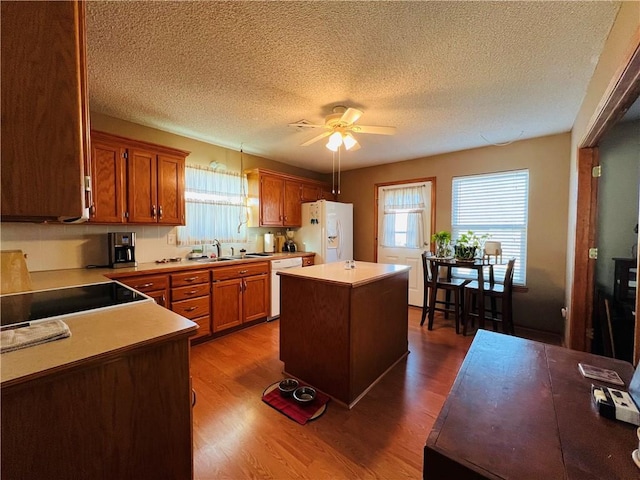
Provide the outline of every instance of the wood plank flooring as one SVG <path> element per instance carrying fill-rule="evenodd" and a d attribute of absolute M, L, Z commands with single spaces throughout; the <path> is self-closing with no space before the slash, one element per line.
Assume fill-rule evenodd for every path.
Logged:
<path fill-rule="evenodd" d="M 197 394 L 197 402 L 193 410 L 194 471 L 196 479 L 305 478 L 315 479 L 396 478 L 421 478 L 424 444 L 473 338 L 456 335 L 452 322 L 436 316 L 433 332 L 419 326 L 421 309 L 409 308 L 409 356 L 394 368 L 350 411 L 330 401 L 326 414 L 303 427 L 260 401 L 262 392 L 268 385 L 283 378 L 283 365 L 279 358 L 279 322 L 264 323 L 192 348 L 191 361 L 194 388 Z"/>

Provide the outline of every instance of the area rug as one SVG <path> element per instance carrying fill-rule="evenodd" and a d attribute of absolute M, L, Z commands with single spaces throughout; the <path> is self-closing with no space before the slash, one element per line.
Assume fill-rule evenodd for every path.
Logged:
<path fill-rule="evenodd" d="M 318 391 L 314 400 L 308 404 L 303 405 L 299 403 L 292 397 L 283 397 L 278 388 L 279 380 L 266 388 L 263 393 L 262 400 L 270 406 L 291 419 L 304 426 L 309 421 L 317 419 L 326 411 L 330 397 Z M 299 383 L 300 387 L 309 385 Z"/>

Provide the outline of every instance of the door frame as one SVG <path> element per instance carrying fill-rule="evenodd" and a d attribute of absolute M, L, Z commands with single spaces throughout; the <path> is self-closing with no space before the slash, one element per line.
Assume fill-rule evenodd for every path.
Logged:
<path fill-rule="evenodd" d="M 592 328 L 593 312 L 593 295 L 595 268 L 595 259 L 588 259 L 589 248 L 595 246 L 597 213 L 597 181 L 592 176 L 592 167 L 599 165 L 598 146 L 601 139 L 623 116 L 640 94 L 640 31 L 639 31 L 629 52 L 618 71 L 610 83 L 582 140 L 578 145 L 577 165 L 578 171 L 577 186 L 578 190 L 577 203 L 576 234 L 573 254 L 574 272 L 570 300 L 570 310 L 568 348 L 590 352 L 590 332 Z M 637 321 L 635 326 L 633 364 L 637 364 L 640 358 L 640 325 Z M 636 313 L 640 304 L 640 295 L 636 295 Z"/>
<path fill-rule="evenodd" d="M 373 204 L 374 208 L 374 233 L 373 237 L 374 245 L 374 262 L 377 263 L 378 259 L 378 208 L 379 198 L 378 193 L 381 187 L 414 183 L 429 182 L 432 184 L 431 189 L 431 232 L 435 232 L 436 216 L 436 177 L 425 177 L 416 179 L 401 180 L 390 182 L 378 183 L 374 184 L 374 200 Z M 434 249 L 430 238 L 429 240 L 430 249 Z"/>

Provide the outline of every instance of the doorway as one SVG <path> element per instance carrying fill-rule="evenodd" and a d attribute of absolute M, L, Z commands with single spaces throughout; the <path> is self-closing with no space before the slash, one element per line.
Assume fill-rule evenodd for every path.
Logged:
<path fill-rule="evenodd" d="M 640 93 L 640 43 L 636 43 L 631 50 L 619 77 L 613 79 L 607 97 L 601 105 L 579 146 L 577 162 L 578 173 L 577 182 L 577 210 L 580 214 L 581 220 L 577 222 L 573 259 L 573 281 L 570 294 L 571 314 L 566 341 L 569 348 L 585 351 L 590 351 L 593 328 L 595 277 L 595 260 L 589 250 L 595 245 L 596 237 L 597 190 L 598 186 L 597 179 L 593 177 L 593 168 L 599 166 L 598 146 L 603 136 L 625 113 L 634 102 Z M 635 323 L 633 363 L 637 364 L 640 357 L 640 324 Z M 639 297 L 636 295 L 634 312 L 638 310 Z"/>
<path fill-rule="evenodd" d="M 397 264 L 410 266 L 408 300 L 410 305 L 422 307 L 424 294 L 423 270 L 421 257 L 422 251 L 430 249 L 430 240 L 435 224 L 435 178 L 425 178 L 375 185 L 376 223 L 376 263 Z"/>

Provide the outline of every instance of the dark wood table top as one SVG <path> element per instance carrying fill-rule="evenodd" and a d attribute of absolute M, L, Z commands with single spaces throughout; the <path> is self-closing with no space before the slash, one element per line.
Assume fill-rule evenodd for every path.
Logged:
<path fill-rule="evenodd" d="M 590 392 L 592 380 L 582 377 L 576 365 L 581 362 L 616 370 L 629 388 L 634 371 L 632 365 L 626 362 L 483 330 L 479 330 L 458 374 L 451 391 L 427 440 L 424 463 L 424 479 L 453 478 L 525 479 L 640 479 L 640 471 L 631 458 L 632 451 L 638 447 L 636 427 L 630 424 L 601 417 L 592 403 Z"/>

